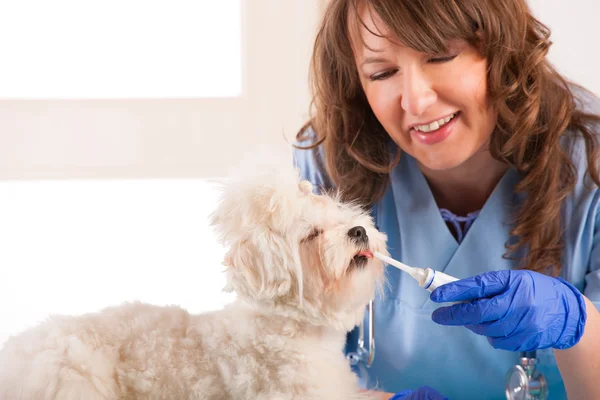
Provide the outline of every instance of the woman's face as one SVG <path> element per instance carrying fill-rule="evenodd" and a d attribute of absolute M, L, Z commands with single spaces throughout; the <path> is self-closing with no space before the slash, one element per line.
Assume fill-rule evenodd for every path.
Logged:
<path fill-rule="evenodd" d="M 411 155 L 424 167 L 433 170 L 445 170 L 459 166 L 472 157 L 478 151 L 488 151 L 486 144 L 496 124 L 497 113 L 488 106 L 486 77 L 487 63 L 474 47 L 461 40 L 450 41 L 448 53 L 434 55 L 422 53 L 369 32 L 381 33 L 385 37 L 389 30 L 376 15 L 364 7 L 360 15 L 366 26 L 360 29 L 367 47 L 358 39 L 353 40 L 356 63 L 364 92 L 375 115 L 393 140 L 402 150 Z"/>

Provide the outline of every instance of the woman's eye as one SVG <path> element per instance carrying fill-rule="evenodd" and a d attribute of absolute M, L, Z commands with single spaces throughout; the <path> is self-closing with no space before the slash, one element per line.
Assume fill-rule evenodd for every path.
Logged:
<path fill-rule="evenodd" d="M 373 74 L 368 77 L 372 81 L 383 80 L 395 74 L 398 70 L 396 69 L 391 69 L 393 70 L 389 70 Z"/>
<path fill-rule="evenodd" d="M 452 56 L 447 56 L 433 57 L 428 60 L 431 63 L 442 63 L 451 61 L 457 57 L 459 55 L 450 55 Z"/>

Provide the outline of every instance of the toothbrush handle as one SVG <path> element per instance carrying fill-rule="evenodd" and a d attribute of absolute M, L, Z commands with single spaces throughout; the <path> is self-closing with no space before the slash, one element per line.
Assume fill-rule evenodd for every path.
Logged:
<path fill-rule="evenodd" d="M 451 276 L 440 271 L 437 271 L 430 268 L 426 268 L 427 275 L 421 286 L 430 292 L 431 292 L 441 285 L 459 280 L 459 279 Z"/>

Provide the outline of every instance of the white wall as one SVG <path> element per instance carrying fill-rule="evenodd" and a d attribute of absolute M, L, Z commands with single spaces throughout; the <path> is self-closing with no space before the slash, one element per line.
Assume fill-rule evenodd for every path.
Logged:
<path fill-rule="evenodd" d="M 585 86 L 596 94 L 600 96 L 600 76 L 599 72 L 600 62 L 600 34 L 598 20 L 600 13 L 600 2 L 596 0 L 529 0 L 529 4 L 537 18 L 547 25 L 552 31 L 551 39 L 553 43 L 549 53 L 549 58 L 559 71 L 575 82 Z"/>

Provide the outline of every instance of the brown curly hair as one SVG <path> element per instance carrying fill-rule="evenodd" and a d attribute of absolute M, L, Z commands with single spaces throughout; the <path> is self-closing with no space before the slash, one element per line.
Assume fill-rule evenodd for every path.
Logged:
<path fill-rule="evenodd" d="M 585 142 L 589 177 L 599 186 L 598 149 L 595 127 L 600 121 L 600 117 L 584 112 L 577 106 L 571 84 L 552 67 L 545 57 L 551 44 L 549 29 L 533 16 L 524 0 L 330 0 L 316 38 L 311 65 L 311 81 L 313 93 L 312 118 L 304 128 L 312 127 L 318 138 L 308 149 L 323 144 L 327 171 L 345 199 L 371 206 L 383 196 L 389 182 L 389 172 L 399 160 L 400 152 L 391 157 L 388 146 L 390 138 L 371 110 L 361 86 L 350 39 L 362 23 L 358 14 L 359 2 L 363 2 L 377 14 L 400 42 L 418 51 L 430 54 L 444 54 L 449 39 L 462 39 L 476 47 L 488 62 L 487 80 L 489 97 L 498 114 L 496 126 L 490 140 L 490 150 L 493 157 L 515 168 L 523 177 L 515 191 L 528 194 L 515 216 L 515 226 L 511 233 L 518 241 L 507 245 L 506 257 L 517 254 L 517 249 L 525 249 L 519 267 L 556 275 L 560 273 L 563 248 L 561 206 L 575 186 L 576 168 L 567 151 L 561 145 L 559 139 L 568 132 L 580 134 Z M 297 139 L 302 141 L 307 130 L 302 128 Z"/>

